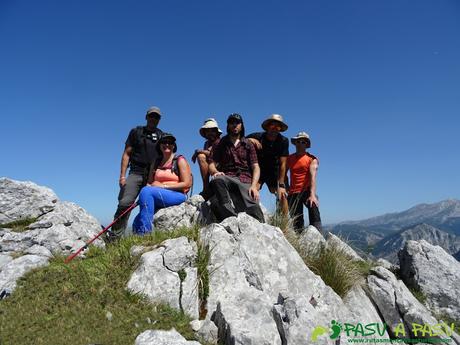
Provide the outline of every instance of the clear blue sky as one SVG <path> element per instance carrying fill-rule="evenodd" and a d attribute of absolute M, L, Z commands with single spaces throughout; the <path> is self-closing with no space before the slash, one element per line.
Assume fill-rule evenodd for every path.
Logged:
<path fill-rule="evenodd" d="M 129 129 L 144 122 L 145 110 L 152 105 L 158 105 L 165 113 L 159 127 L 178 136 L 179 151 L 189 157 L 203 142 L 197 131 L 205 118 L 214 115 L 223 127 L 228 114 L 235 111 L 243 114 L 248 132 L 259 130 L 261 121 L 271 113 L 281 113 L 289 125 L 288 137 L 303 129 L 313 138 L 311 151 L 320 158 L 318 186 L 324 223 L 362 218 L 407 208 L 422 202 L 434 202 L 447 198 L 460 198 L 460 167 L 458 134 L 460 129 L 460 4 L 457 0 L 241 1 L 16 1 L 0 0 L 0 84 L 1 144 L 0 175 L 20 180 L 29 180 L 53 188 L 61 199 L 78 203 L 105 223 L 110 219 L 116 206 L 120 158 Z M 200 191 L 199 172 L 194 165 L 195 191 Z M 264 203 L 270 207 L 274 200 L 263 192 Z"/>

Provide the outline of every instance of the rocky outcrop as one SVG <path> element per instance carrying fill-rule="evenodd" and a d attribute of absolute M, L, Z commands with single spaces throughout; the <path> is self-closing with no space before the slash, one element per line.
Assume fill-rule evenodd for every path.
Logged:
<path fill-rule="evenodd" d="M 404 247 L 399 253 L 400 267 L 400 273 L 402 278 L 407 285 L 421 291 L 426 297 L 426 302 L 429 308 L 436 313 L 446 315 L 455 320 L 460 320 L 460 263 L 440 247 L 432 245 L 426 241 L 422 240 L 418 242 L 414 241 L 408 241 Z"/>
<path fill-rule="evenodd" d="M 166 303 L 175 308 L 185 312 L 194 318 L 198 318 L 199 314 L 198 309 L 199 305 L 197 283 L 197 270 L 194 266 L 197 248 L 195 242 L 190 242 L 185 236 L 180 238 L 167 240 L 162 243 L 159 247 L 151 251 L 142 254 L 140 264 L 138 268 L 133 274 L 130 279 L 127 286 L 131 292 L 144 295 L 154 302 L 161 302 Z"/>
<path fill-rule="evenodd" d="M 34 183 L 27 181 L 24 182 L 12 180 L 4 177 L 0 179 L 0 224 L 4 224 L 28 218 L 37 218 L 53 210 L 58 199 L 55 193 L 50 188 L 39 186 Z"/>
<path fill-rule="evenodd" d="M 350 247 L 347 243 L 343 241 L 335 235 L 331 233 L 329 233 L 327 237 L 327 245 L 330 246 L 334 246 L 344 252 L 351 259 L 357 261 L 364 261 L 364 259 L 359 256 L 355 251 L 354 249 Z"/>
<path fill-rule="evenodd" d="M 385 321 L 393 331 L 397 324 L 402 324 L 405 333 L 396 334 L 391 331 L 391 335 L 400 338 L 427 338 L 432 337 L 428 334 L 414 334 L 412 324 L 431 325 L 435 325 L 439 323 L 430 313 L 430 311 L 415 298 L 403 282 L 395 277 L 393 273 L 380 266 L 371 270 L 371 274 L 367 279 L 370 294 L 373 300 L 376 304 Z M 458 344 L 458 336 L 454 335 L 453 343 Z M 443 337 L 437 336 L 438 339 Z"/>
<path fill-rule="evenodd" d="M 298 237 L 299 250 L 306 255 L 314 255 L 320 251 L 323 246 L 324 248 L 327 244 L 326 241 L 321 233 L 313 226 L 309 225 Z"/>
<path fill-rule="evenodd" d="M 213 224 L 201 230 L 201 239 L 212 250 L 208 269 L 211 273 L 206 318 L 212 320 L 218 327 L 219 338 L 226 344 L 308 344 L 314 328 L 319 325 L 328 326 L 333 319 L 352 320 L 353 316 L 337 294 L 305 266 L 303 261 L 278 228 L 258 222 L 248 215 L 242 213 L 235 217 L 228 218 L 220 224 Z M 330 340 L 326 337 L 317 339 L 317 344 L 325 344 Z"/>
<path fill-rule="evenodd" d="M 208 225 L 217 221 L 216 220 L 211 210 L 209 201 L 205 203 L 202 196 L 198 195 L 193 195 L 182 204 L 158 210 L 154 218 L 154 229 L 162 231 L 169 231 L 178 227 L 189 227 L 195 224 Z M 268 222 L 270 215 L 265 207 L 261 204 L 261 208 L 266 222 Z"/>
<path fill-rule="evenodd" d="M 47 188 L 38 186 L 30 182 L 20 182 L 2 178 L 0 184 L 4 194 L 0 194 L 0 214 L 6 214 L 17 219 L 23 219 L 32 216 L 38 219 L 33 223 L 27 226 L 26 231 L 18 232 L 6 228 L 0 229 L 0 253 L 40 253 L 48 257 L 50 252 L 56 254 L 67 254 L 83 246 L 85 242 L 96 235 L 101 229 L 100 225 L 96 219 L 76 204 L 58 200 L 55 194 Z M 98 246 L 104 246 L 104 242 L 100 238 L 93 243 Z M 35 202 L 41 200 L 38 207 L 34 204 L 26 205 L 25 201 Z M 32 196 L 23 200 L 21 193 Z M 11 204 L 18 206 L 12 208 Z"/>
<path fill-rule="evenodd" d="M 135 345 L 200 345 L 200 343 L 196 341 L 188 341 L 180 334 L 174 329 L 168 331 L 162 330 L 149 330 L 145 331 L 138 336 L 135 341 Z"/>
<path fill-rule="evenodd" d="M 13 260 L 9 260 L 6 264 L 3 264 L 0 268 L 0 299 L 4 298 L 11 294 L 16 287 L 16 281 L 25 274 L 33 269 L 45 266 L 48 264 L 48 258 L 43 256 L 33 255 L 25 255 L 20 257 Z"/>
<path fill-rule="evenodd" d="M 79 206 L 73 203 L 60 201 L 54 192 L 48 188 L 39 186 L 31 182 L 22 182 L 4 178 L 0 178 L 0 222 L 4 224 L 0 231 L 0 291 L 4 296 L 12 292 L 16 285 L 16 280 L 32 269 L 46 265 L 51 257 L 56 254 L 67 254 L 78 249 L 84 245 L 86 241 L 96 235 L 102 229 L 96 219 Z M 13 221 L 24 220 L 36 217 L 36 221 L 26 226 L 24 230 L 20 232 L 4 227 Z M 104 246 L 104 242 L 100 238 L 93 243 L 98 246 Z"/>

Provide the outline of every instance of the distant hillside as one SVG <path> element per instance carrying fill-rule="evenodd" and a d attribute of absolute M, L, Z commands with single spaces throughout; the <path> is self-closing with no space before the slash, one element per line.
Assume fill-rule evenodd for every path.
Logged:
<path fill-rule="evenodd" d="M 352 225 L 359 226 L 360 229 L 365 229 L 380 232 L 389 231 L 398 231 L 421 223 L 425 223 L 454 234 L 460 235 L 460 200 L 454 199 L 450 199 L 432 204 L 420 204 L 409 209 L 401 212 L 390 213 L 375 217 L 359 221 L 349 221 L 340 223 L 332 227 L 332 233 L 339 227 L 346 225 Z"/>
<path fill-rule="evenodd" d="M 333 227 L 332 232 L 338 236 L 343 239 L 354 248 L 354 249 L 364 253 L 368 253 L 372 250 L 376 243 L 385 237 L 389 233 L 385 230 L 374 229 L 370 230 L 370 229 L 359 225 L 345 224 L 341 224 Z"/>
<path fill-rule="evenodd" d="M 390 235 L 384 238 L 377 243 L 372 253 L 375 257 L 384 258 L 391 262 L 396 263 L 398 262 L 397 253 L 405 244 L 408 240 L 413 240 L 417 241 L 423 239 L 434 245 L 439 245 L 449 253 L 453 255 L 460 251 L 460 237 L 443 231 L 427 224 L 420 224 L 413 227 L 411 227 Z"/>

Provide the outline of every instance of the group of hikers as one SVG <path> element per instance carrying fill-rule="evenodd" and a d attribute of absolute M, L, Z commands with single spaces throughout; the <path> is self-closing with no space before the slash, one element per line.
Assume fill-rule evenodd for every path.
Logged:
<path fill-rule="evenodd" d="M 245 212 L 259 221 L 264 223 L 264 216 L 259 203 L 259 192 L 265 183 L 270 192 L 276 196 L 279 210 L 285 216 L 289 215 L 294 221 L 294 229 L 299 232 L 304 228 L 303 208 L 305 204 L 308 210 L 310 224 L 321 230 L 321 222 L 318 199 L 316 193 L 316 179 L 319 162 L 317 158 L 307 151 L 311 144 L 309 135 L 302 131 L 290 139 L 291 144 L 295 146 L 295 152 L 289 155 L 289 140 L 281 134 L 289 128 L 280 114 L 272 114 L 261 123 L 262 131 L 246 135 L 243 117 L 237 113 L 231 113 L 227 119 L 226 136 L 222 133 L 215 118 L 206 119 L 199 130 L 199 134 L 205 139 L 203 148 L 195 150 L 191 160 L 199 165 L 203 186 L 201 194 L 205 200 L 209 200 L 213 214 L 219 222 L 228 217 L 235 216 L 240 212 Z M 118 198 L 118 205 L 114 218 L 121 217 L 112 227 L 111 236 L 116 239 L 124 235 L 129 217 L 128 209 L 135 201 L 138 196 L 139 214 L 135 217 L 132 228 L 134 233 L 143 235 L 152 231 L 154 214 L 159 209 L 181 204 L 185 201 L 193 182 L 190 167 L 185 157 L 177 153 L 176 137 L 172 134 L 164 132 L 158 128 L 162 113 L 158 107 L 150 107 L 145 115 L 146 125 L 133 128 L 129 133 L 122 156 L 119 182 L 120 190 Z"/>

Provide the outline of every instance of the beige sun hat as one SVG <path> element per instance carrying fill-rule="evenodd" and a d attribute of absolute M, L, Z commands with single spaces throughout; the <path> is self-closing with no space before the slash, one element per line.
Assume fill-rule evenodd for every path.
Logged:
<path fill-rule="evenodd" d="M 299 139 L 306 139 L 306 140 L 308 143 L 308 147 L 310 147 L 311 143 L 309 135 L 305 132 L 301 131 L 296 136 L 292 137 L 291 138 L 291 142 L 294 146 L 295 145 L 295 141 Z"/>
<path fill-rule="evenodd" d="M 275 121 L 279 123 L 281 125 L 281 129 L 280 132 L 283 132 L 287 130 L 288 129 L 288 125 L 285 123 L 284 122 L 282 116 L 278 114 L 271 114 L 270 117 L 263 121 L 262 125 L 261 125 L 264 130 L 267 130 L 267 125 L 271 122 Z"/>
<path fill-rule="evenodd" d="M 204 134 L 204 129 L 208 129 L 215 128 L 217 129 L 219 134 L 222 134 L 222 131 L 219 129 L 217 121 L 213 118 L 209 118 L 205 120 L 203 125 L 200 129 L 199 132 L 202 137 L 206 138 Z"/>

